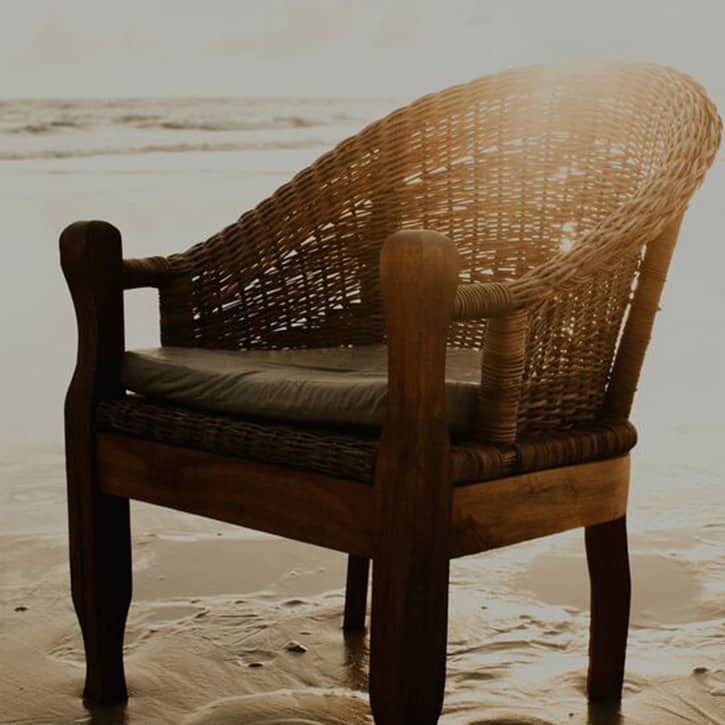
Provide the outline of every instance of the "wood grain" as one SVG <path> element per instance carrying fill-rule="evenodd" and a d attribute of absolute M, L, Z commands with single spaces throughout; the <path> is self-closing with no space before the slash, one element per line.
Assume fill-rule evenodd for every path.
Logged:
<path fill-rule="evenodd" d="M 370 565 L 370 558 L 351 555 L 348 558 L 343 629 L 347 632 L 364 632 L 365 624 Z"/>
<path fill-rule="evenodd" d="M 373 488 L 364 484 L 331 478 L 323 475 L 241 460 L 200 451 L 107 433 L 97 433 L 100 488 L 106 493 L 140 500 L 283 536 L 332 549 L 368 556 L 372 553 Z"/>
<path fill-rule="evenodd" d="M 446 418 L 444 380 L 446 340 L 453 310 L 459 263 L 453 243 L 438 233 L 408 231 L 395 234 L 384 243 L 381 258 L 381 279 L 388 339 L 389 369 L 388 411 L 379 448 L 376 471 L 376 517 L 371 634 L 370 692 L 371 704 L 377 725 L 435 724 L 441 712 L 445 679 L 451 497 L 450 445 Z"/>
<path fill-rule="evenodd" d="M 587 682 L 588 696 L 593 700 L 617 700 L 621 697 L 624 675 L 626 648 L 630 612 L 631 586 L 625 516 L 615 520 L 587 527 L 585 531 L 585 540 L 591 589 L 591 601 L 589 655 L 589 666 Z"/>
<path fill-rule="evenodd" d="M 624 515 L 627 503 L 629 475 L 629 455 L 615 459 L 546 470 L 533 473 L 460 487 L 453 490 L 451 555 L 455 557 L 476 553 L 576 528 L 614 520 Z"/>
<path fill-rule="evenodd" d="M 120 394 L 120 363 L 124 347 L 123 304 L 121 282 L 121 237 L 117 229 L 107 223 L 92 221 L 73 224 L 60 237 L 61 265 L 72 295 L 78 326 L 78 354 L 76 366 L 65 400 L 65 437 L 69 524 L 69 540 L 72 598 L 82 631 L 86 658 L 86 676 L 84 698 L 97 704 L 110 704 L 125 700 L 127 695 L 122 654 L 125 623 L 131 596 L 131 553 L 128 500 L 104 495 L 98 490 L 94 432 L 94 409 L 99 398 Z"/>

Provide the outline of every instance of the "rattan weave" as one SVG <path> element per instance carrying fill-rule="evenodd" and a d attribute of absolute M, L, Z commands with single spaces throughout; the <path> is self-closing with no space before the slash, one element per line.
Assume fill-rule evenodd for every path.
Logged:
<path fill-rule="evenodd" d="M 97 429 L 179 446 L 198 449 L 217 454 L 316 472 L 369 484 L 373 483 L 379 435 L 375 432 L 347 432 L 246 420 L 219 414 L 209 414 L 135 396 L 102 401 L 96 410 Z M 610 422 L 590 425 L 574 430 L 527 436 L 512 444 L 491 444 L 472 442 L 454 444 L 451 451 L 452 477 L 456 485 L 495 479 L 505 476 L 615 457 L 626 453 L 636 444 L 636 431 L 628 422 Z"/>
<path fill-rule="evenodd" d="M 232 224 L 181 254 L 126 264 L 127 286 L 134 286 L 139 275 L 160 288 L 162 343 L 169 345 L 232 349 L 313 347 L 378 343 L 384 339 L 382 300 L 379 287 L 379 251 L 385 239 L 400 228 L 430 228 L 453 239 L 463 264 L 449 344 L 480 349 L 517 335 L 524 341 L 525 355 L 509 355 L 510 369 L 498 369 L 484 353 L 478 441 L 509 441 L 528 433 L 581 426 L 601 420 L 618 343 L 646 249 L 679 219 L 715 157 L 720 139 L 721 120 L 702 88 L 686 75 L 654 64 L 616 63 L 579 67 L 530 67 L 484 77 L 424 97 L 372 124 L 325 155 Z M 498 415 L 492 425 L 485 412 L 495 407 Z"/>

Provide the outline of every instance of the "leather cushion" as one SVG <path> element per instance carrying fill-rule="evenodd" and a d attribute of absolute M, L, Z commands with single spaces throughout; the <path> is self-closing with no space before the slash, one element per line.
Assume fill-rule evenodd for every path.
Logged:
<path fill-rule="evenodd" d="M 326 426 L 380 428 L 385 414 L 387 390 L 387 350 L 385 345 L 369 345 L 352 348 L 331 348 L 261 351 L 234 351 L 171 347 L 144 349 L 126 352 L 123 363 L 122 382 L 128 390 L 150 398 L 165 400 L 203 411 L 222 413 L 241 417 Z M 447 408 L 450 431 L 457 434 L 470 433 L 475 425 L 478 392 L 480 383 L 480 351 L 449 348 L 447 355 L 446 384 Z"/>

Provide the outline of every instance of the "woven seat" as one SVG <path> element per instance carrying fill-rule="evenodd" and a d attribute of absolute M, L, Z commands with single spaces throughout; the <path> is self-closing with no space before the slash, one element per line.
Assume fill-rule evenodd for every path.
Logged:
<path fill-rule="evenodd" d="M 96 413 L 99 430 L 270 464 L 285 465 L 369 484 L 373 483 L 379 435 L 376 431 L 343 432 L 331 428 L 276 424 L 197 410 L 136 396 L 127 396 L 101 402 Z M 458 441 L 451 449 L 452 480 L 457 485 L 495 479 L 510 475 L 611 458 L 625 454 L 636 444 L 636 431 L 628 421 L 592 424 L 569 431 L 526 436 L 513 443 L 488 444 L 475 441 Z"/>
<path fill-rule="evenodd" d="M 132 589 L 128 499 L 140 499 L 349 553 L 344 629 L 364 631 L 370 561 L 374 561 L 369 688 L 377 725 L 434 725 L 441 711 L 444 693 L 449 559 L 583 527 L 592 589 L 588 693 L 593 700 L 621 697 L 630 600 L 626 519 L 630 450 L 636 441 L 629 415 L 663 286 L 685 209 L 718 152 L 722 122 L 703 89 L 688 76 L 653 64 L 613 63 L 604 65 L 523 68 L 481 78 L 422 97 L 345 140 L 223 230 L 167 258 L 123 259 L 119 231 L 105 222 L 77 222 L 61 235 L 61 261 L 73 298 L 80 332 L 77 365 L 66 401 L 66 438 L 72 592 L 83 634 L 87 665 L 85 698 L 106 704 L 126 699 L 122 638 Z M 159 290 L 161 349 L 124 355 L 123 290 L 150 286 Z M 450 349 L 464 363 L 464 375 L 454 374 Z"/>

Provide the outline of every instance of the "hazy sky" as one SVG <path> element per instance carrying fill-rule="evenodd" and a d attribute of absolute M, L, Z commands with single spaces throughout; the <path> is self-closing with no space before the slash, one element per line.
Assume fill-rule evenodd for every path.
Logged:
<path fill-rule="evenodd" d="M 725 96 L 725 0 L 358 0 L 122 0 L 0 0 L 0 96 L 246 95 L 358 95 L 409 96 L 484 73 L 527 63 L 612 58 L 646 59 L 672 64 L 697 76 L 716 98 Z"/>

